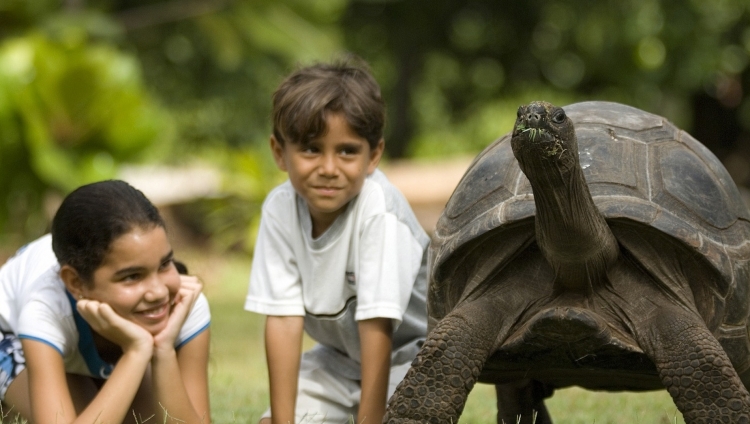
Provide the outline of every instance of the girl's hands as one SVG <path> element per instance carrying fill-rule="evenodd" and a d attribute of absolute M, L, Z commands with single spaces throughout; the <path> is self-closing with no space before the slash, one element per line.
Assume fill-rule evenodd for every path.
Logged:
<path fill-rule="evenodd" d="M 162 331 L 154 336 L 154 347 L 159 351 L 168 351 L 174 349 L 174 343 L 189 313 L 202 290 L 203 285 L 196 276 L 180 275 L 181 283 L 180 289 L 174 299 L 174 301 L 167 325 Z"/>
<path fill-rule="evenodd" d="M 119 316 L 108 304 L 94 300 L 84 299 L 77 300 L 77 310 L 93 329 L 97 333 L 121 347 L 124 352 L 133 349 L 143 350 L 151 353 L 153 349 L 153 336 L 146 330 L 140 326 Z"/>
<path fill-rule="evenodd" d="M 144 328 L 118 315 L 108 304 L 94 300 L 84 299 L 77 300 L 77 309 L 83 318 L 87 321 L 94 331 L 121 347 L 124 351 L 135 348 L 143 349 L 151 354 L 155 350 L 168 352 L 174 350 L 174 344 L 179 332 L 202 289 L 202 284 L 197 277 L 180 275 L 181 285 L 174 299 L 166 327 L 159 333 L 153 336 Z"/>

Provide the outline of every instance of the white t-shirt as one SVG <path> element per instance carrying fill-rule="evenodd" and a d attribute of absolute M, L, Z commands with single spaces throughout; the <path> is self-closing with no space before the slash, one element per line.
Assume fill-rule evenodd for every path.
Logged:
<path fill-rule="evenodd" d="M 59 266 L 51 245 L 51 236 L 48 234 L 23 247 L 0 268 L 0 291 L 2 295 L 0 302 L 0 330 L 14 332 L 18 337 L 41 341 L 56 349 L 63 356 L 66 372 L 71 373 L 106 378 L 112 366 L 101 360 L 94 346 L 91 329 L 74 308 L 75 300 L 70 296 L 58 274 Z M 175 343 L 177 348 L 196 336 L 210 325 L 210 313 L 207 299 L 201 293 L 184 324 Z"/>
<path fill-rule="evenodd" d="M 376 170 L 365 182 L 360 193 L 347 205 L 346 209 L 320 237 L 312 239 L 312 223 L 307 205 L 296 193 L 289 181 L 274 189 L 264 202 L 245 306 L 246 310 L 266 315 L 305 316 L 305 330 L 313 339 L 351 359 L 349 374 L 359 374 L 360 346 L 357 321 L 375 318 L 390 318 L 393 322 L 393 365 L 412 360 L 426 333 L 426 248 L 430 240 L 420 226 L 406 200 L 381 172 Z"/>

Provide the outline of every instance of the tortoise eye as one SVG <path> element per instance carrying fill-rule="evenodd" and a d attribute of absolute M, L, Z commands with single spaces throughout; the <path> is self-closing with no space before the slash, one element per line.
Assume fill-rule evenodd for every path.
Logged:
<path fill-rule="evenodd" d="M 559 124 L 563 123 L 566 117 L 565 112 L 561 110 L 557 112 L 552 116 L 552 121 L 557 124 Z"/>

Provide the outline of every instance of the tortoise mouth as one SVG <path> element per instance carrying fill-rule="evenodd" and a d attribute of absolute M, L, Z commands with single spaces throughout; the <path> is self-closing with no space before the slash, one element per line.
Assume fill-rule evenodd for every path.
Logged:
<path fill-rule="evenodd" d="M 543 128 L 519 128 L 517 127 L 513 133 L 512 142 L 513 151 L 517 158 L 523 154 L 530 154 L 550 158 L 561 158 L 563 154 L 567 151 L 565 144 L 558 135 Z"/>

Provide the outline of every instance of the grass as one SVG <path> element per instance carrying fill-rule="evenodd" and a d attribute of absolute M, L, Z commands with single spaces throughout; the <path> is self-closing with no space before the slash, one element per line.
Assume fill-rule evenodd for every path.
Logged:
<path fill-rule="evenodd" d="M 268 405 L 267 378 L 263 342 L 263 317 L 243 311 L 243 306 L 249 275 L 250 259 L 242 256 L 209 256 L 196 252 L 185 252 L 181 255 L 191 267 L 191 271 L 201 276 L 212 308 L 212 340 L 210 373 L 212 416 L 215 423 L 255 423 Z M 553 397 L 545 401 L 554 422 L 570 424 L 624 424 L 651 423 L 676 424 L 685 423 L 666 391 L 639 393 L 604 393 L 587 391 L 577 388 L 569 388 L 556 391 Z M 460 422 L 482 424 L 495 423 L 495 396 L 492 386 L 478 384 L 470 395 Z M 307 347 L 312 345 L 311 340 L 306 340 Z"/>

